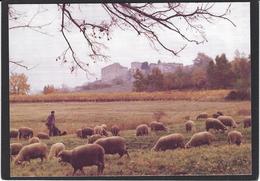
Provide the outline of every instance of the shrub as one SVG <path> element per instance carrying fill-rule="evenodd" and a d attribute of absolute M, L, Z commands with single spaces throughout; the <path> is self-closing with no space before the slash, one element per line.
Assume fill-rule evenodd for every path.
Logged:
<path fill-rule="evenodd" d="M 229 92 L 227 96 L 225 96 L 225 100 L 251 100 L 251 94 L 249 90 L 233 90 Z"/>

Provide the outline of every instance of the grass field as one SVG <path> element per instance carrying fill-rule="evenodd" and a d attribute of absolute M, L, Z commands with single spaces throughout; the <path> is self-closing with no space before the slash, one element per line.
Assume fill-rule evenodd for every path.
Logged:
<path fill-rule="evenodd" d="M 150 150 L 160 136 L 172 133 L 182 133 L 185 137 L 185 143 L 189 140 L 193 133 L 186 133 L 184 127 L 184 117 L 189 115 L 193 121 L 197 114 L 205 111 L 211 114 L 217 111 L 223 111 L 225 115 L 230 115 L 234 117 L 236 121 L 240 121 L 248 114 L 250 114 L 251 104 L 249 101 L 232 102 L 217 102 L 173 101 L 132 101 L 130 102 L 69 102 L 65 103 L 61 102 L 55 103 L 13 103 L 10 105 L 11 117 L 11 128 L 17 128 L 24 126 L 32 127 L 36 133 L 40 131 L 48 132 L 44 124 L 50 111 L 55 109 L 57 125 L 62 131 L 65 130 L 70 134 L 60 137 L 52 137 L 50 140 L 44 141 L 50 147 L 52 143 L 63 142 L 68 150 L 80 145 L 87 143 L 86 139 L 77 138 L 74 133 L 76 129 L 88 126 L 92 127 L 99 124 L 105 123 L 109 127 L 113 124 L 117 124 L 122 128 L 121 135 L 127 139 L 127 146 L 131 159 L 125 157 L 118 159 L 119 155 L 106 155 L 104 175 L 214 175 L 251 174 L 252 161 L 251 156 L 251 128 L 244 129 L 241 124 L 237 129 L 245 136 L 241 146 L 227 145 L 227 134 L 215 133 L 217 140 L 211 145 L 188 149 L 178 149 L 173 151 L 159 152 L 154 152 Z M 73 170 L 69 164 L 62 166 L 55 160 L 40 162 L 40 160 L 33 160 L 31 164 L 27 164 L 23 166 L 18 166 L 11 163 L 11 176 L 64 176 L 71 175 Z M 150 133 L 148 137 L 136 137 L 134 128 L 139 124 L 144 123 L 149 123 L 153 120 L 152 115 L 154 111 L 163 111 L 168 115 L 161 119 L 169 128 L 169 132 Z M 83 168 L 88 175 L 96 175 L 96 166 Z M 195 121 L 196 125 L 196 131 L 201 131 L 206 129 L 203 121 Z M 18 142 L 15 138 L 10 142 Z M 82 176 L 79 171 L 76 176 Z M 27 141 L 23 140 L 22 143 L 27 144 Z"/>

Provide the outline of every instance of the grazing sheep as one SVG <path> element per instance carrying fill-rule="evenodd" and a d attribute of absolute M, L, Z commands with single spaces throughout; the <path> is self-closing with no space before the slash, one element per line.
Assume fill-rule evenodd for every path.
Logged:
<path fill-rule="evenodd" d="M 244 127 L 245 128 L 251 127 L 252 124 L 251 117 L 247 117 L 249 118 L 245 118 L 243 121 Z"/>
<path fill-rule="evenodd" d="M 190 120 L 186 121 L 185 124 L 186 132 L 188 132 L 192 131 L 193 127 L 195 129 L 194 125 L 196 124 L 192 121 Z"/>
<path fill-rule="evenodd" d="M 48 134 L 43 132 L 39 132 L 37 135 L 38 138 L 43 139 L 50 139 L 49 135 Z"/>
<path fill-rule="evenodd" d="M 165 136 L 160 137 L 158 141 L 157 141 L 155 145 L 152 149 L 152 150 L 157 151 L 164 151 L 168 149 L 175 149 L 179 147 L 182 148 L 184 148 L 184 137 L 183 135 L 178 133 L 173 133 L 175 134 L 172 134 Z"/>
<path fill-rule="evenodd" d="M 101 126 L 96 126 L 94 129 L 94 134 L 100 134 L 101 136 L 105 135 L 103 136 L 108 136 L 108 134 L 105 129 Z"/>
<path fill-rule="evenodd" d="M 145 124 L 140 124 L 142 125 L 138 125 L 136 128 L 136 136 L 141 136 L 148 135 L 148 131 L 149 129 L 147 125 Z"/>
<path fill-rule="evenodd" d="M 14 143 L 10 144 L 10 154 L 12 160 L 13 158 L 13 156 L 17 155 L 19 153 L 23 146 L 21 143 Z"/>
<path fill-rule="evenodd" d="M 118 125 L 113 125 L 111 128 L 111 132 L 113 136 L 119 136 L 120 129 Z"/>
<path fill-rule="evenodd" d="M 226 129 L 227 130 L 226 126 L 219 120 L 215 118 L 208 118 L 205 123 L 206 131 L 209 131 L 209 129 L 213 129 L 218 130 L 216 131 L 222 130 L 223 133 Z"/>
<path fill-rule="evenodd" d="M 40 142 L 40 139 L 37 137 L 33 137 L 29 139 L 29 144 L 38 143 Z"/>
<path fill-rule="evenodd" d="M 186 143 L 185 148 L 187 148 L 199 146 L 207 144 L 210 145 L 213 140 L 215 140 L 215 136 L 209 132 L 205 131 L 203 132 L 199 132 L 194 134 L 188 142 Z"/>
<path fill-rule="evenodd" d="M 212 114 L 213 119 L 214 118 L 218 118 L 220 115 L 217 113 L 213 113 L 215 114 Z"/>
<path fill-rule="evenodd" d="M 153 120 L 150 124 L 151 130 L 154 131 L 167 131 L 167 129 L 163 124 L 162 122 L 154 121 Z"/>
<path fill-rule="evenodd" d="M 102 136 L 99 134 L 95 134 L 93 135 L 88 138 L 88 142 L 89 144 L 93 143 L 97 140 L 101 138 L 104 138 L 104 136 Z"/>
<path fill-rule="evenodd" d="M 105 124 L 100 125 L 106 130 L 107 130 L 107 125 Z"/>
<path fill-rule="evenodd" d="M 117 152 L 120 156 L 120 159 L 124 154 L 128 154 L 127 155 L 129 159 L 129 155 L 126 149 L 126 140 L 124 138 L 117 136 L 113 136 L 109 137 L 101 138 L 94 142 L 94 144 L 98 144 L 104 148 L 105 152 L 105 154 L 117 154 Z"/>
<path fill-rule="evenodd" d="M 22 127 L 18 129 L 18 133 L 19 139 L 22 138 L 28 138 L 28 139 L 32 137 L 33 137 L 33 130 L 30 128 L 26 127 Z"/>
<path fill-rule="evenodd" d="M 18 129 L 11 129 L 10 132 L 10 138 L 17 138 L 18 136 Z"/>
<path fill-rule="evenodd" d="M 71 164 L 74 170 L 73 174 L 73 176 L 78 169 L 84 174 L 83 168 L 84 166 L 88 166 L 97 165 L 98 167 L 98 174 L 102 174 L 104 169 L 104 155 L 105 151 L 104 151 L 103 147 L 97 144 L 85 144 L 87 145 L 82 145 L 75 148 L 71 150 L 65 150 L 60 152 L 58 156 L 60 158 L 59 161 L 60 162 L 67 162 Z"/>
<path fill-rule="evenodd" d="M 231 130 L 228 134 L 228 143 L 231 144 L 235 144 L 240 145 L 242 141 L 243 136 L 242 136 L 241 132 L 234 130 L 232 132 Z"/>
<path fill-rule="evenodd" d="M 236 128 L 237 126 L 236 122 L 234 120 L 231 116 L 219 116 L 218 119 L 219 120 L 226 126 L 229 126 L 231 129 L 231 127 Z"/>
<path fill-rule="evenodd" d="M 207 119 L 208 118 L 208 114 L 205 112 L 201 113 L 196 117 L 196 120 L 203 119 Z"/>
<path fill-rule="evenodd" d="M 34 144 L 27 145 L 22 148 L 19 153 L 15 159 L 15 164 L 20 164 L 25 161 L 31 162 L 30 161 L 30 159 L 33 159 L 40 158 L 42 162 L 44 157 L 46 159 L 47 157 L 47 145 L 44 143 L 32 143 Z"/>
<path fill-rule="evenodd" d="M 83 128 L 82 131 L 82 138 L 88 138 L 86 137 L 90 136 L 94 134 L 94 129 L 87 127 L 85 128 Z"/>
<path fill-rule="evenodd" d="M 58 155 L 61 151 L 65 150 L 65 145 L 62 143 L 56 143 L 52 145 L 50 149 L 50 151 L 48 157 L 49 160 L 53 158 L 54 157 L 58 157 Z"/>
<path fill-rule="evenodd" d="M 82 138 L 82 129 L 77 129 L 76 132 L 77 137 Z"/>

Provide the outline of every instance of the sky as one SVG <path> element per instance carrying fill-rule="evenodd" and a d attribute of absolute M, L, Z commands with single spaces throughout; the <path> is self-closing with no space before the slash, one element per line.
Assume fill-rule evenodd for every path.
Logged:
<path fill-rule="evenodd" d="M 112 39 L 105 43 L 108 48 L 105 53 L 110 56 L 110 61 L 106 62 L 99 62 L 90 64 L 89 70 L 93 75 L 86 75 L 86 73 L 80 70 L 71 73 L 68 67 L 70 63 L 65 64 L 55 61 L 58 56 L 66 49 L 66 44 L 60 32 L 60 13 L 57 9 L 57 5 L 40 5 L 40 9 L 46 11 L 38 15 L 32 22 L 33 25 L 40 25 L 52 22 L 40 30 L 49 33 L 47 35 L 25 28 L 9 30 L 9 54 L 11 60 L 19 60 L 32 69 L 28 70 L 16 66 L 11 63 L 9 71 L 14 72 L 25 73 L 31 86 L 31 93 L 35 93 L 41 91 L 45 85 L 50 84 L 59 87 L 64 84 L 70 87 L 74 87 L 100 78 L 101 72 L 101 68 L 111 64 L 117 62 L 124 66 L 130 68 L 131 62 L 137 61 L 141 62 L 146 61 L 150 63 L 156 63 L 159 59 L 163 62 L 171 62 L 182 63 L 186 65 L 192 64 L 192 60 L 194 60 L 198 52 L 202 52 L 213 58 L 220 54 L 225 53 L 228 59 L 233 60 L 235 49 L 248 55 L 250 52 L 250 8 L 249 3 L 232 3 L 230 15 L 226 16 L 235 23 L 236 27 L 227 21 L 222 19 L 215 20 L 213 24 L 202 22 L 208 42 L 198 45 L 191 43 L 176 57 L 161 48 L 157 51 L 152 48 L 147 40 L 143 37 L 137 36 L 136 32 L 128 30 L 124 31 L 118 28 L 114 28 L 112 34 Z M 87 5 L 85 9 L 81 10 L 74 10 L 79 17 L 88 19 L 90 21 L 99 21 L 108 18 L 105 11 L 98 5 Z M 83 40 L 79 32 L 72 29 L 69 35 L 70 40 L 79 57 L 83 60 L 89 61 L 86 42 Z M 174 48 L 180 48 L 185 42 L 166 30 L 158 30 L 158 33 L 166 43 L 168 45 Z M 39 5 L 13 5 L 13 7 L 21 13 L 26 12 L 25 16 L 21 17 L 21 22 L 29 21 L 30 19 L 38 9 Z M 227 3 L 216 3 L 214 7 L 216 12 L 222 13 L 228 5 Z M 20 24 L 16 20 L 15 25 Z M 14 25 L 11 21 L 10 26 Z"/>

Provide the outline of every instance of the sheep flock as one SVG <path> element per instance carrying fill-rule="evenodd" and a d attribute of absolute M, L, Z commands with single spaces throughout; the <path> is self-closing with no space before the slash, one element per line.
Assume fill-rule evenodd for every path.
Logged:
<path fill-rule="evenodd" d="M 93 128 L 87 127 L 77 129 L 73 135 L 79 139 L 86 140 L 85 144 L 79 145 L 71 149 L 67 149 L 65 142 L 57 142 L 48 146 L 45 141 L 52 140 L 54 137 L 49 137 L 47 133 L 41 132 L 36 133 L 33 129 L 28 127 L 14 128 L 10 129 L 10 137 L 14 142 L 10 144 L 10 161 L 14 163 L 14 165 L 18 167 L 22 164 L 30 164 L 31 159 L 40 159 L 41 162 L 55 160 L 60 164 L 61 168 L 65 164 L 70 165 L 73 170 L 72 176 L 79 171 L 84 175 L 83 167 L 93 166 L 97 166 L 97 175 L 102 175 L 104 170 L 106 167 L 106 159 L 107 155 L 119 155 L 118 159 L 124 156 L 131 162 L 131 151 L 128 150 L 127 145 L 127 138 L 122 136 L 123 135 L 119 125 L 114 124 L 110 126 L 103 124 L 94 126 Z M 152 121 L 148 124 L 144 123 L 136 126 L 134 135 L 136 139 L 146 140 L 144 139 L 153 132 L 163 134 L 154 143 L 150 151 L 154 152 L 179 149 L 185 149 L 189 150 L 195 147 L 210 145 L 217 141 L 216 135 L 226 135 L 226 144 L 232 144 L 237 145 L 238 149 L 243 142 L 243 135 L 237 129 L 241 123 L 244 130 L 251 126 L 251 117 L 248 117 L 241 121 L 236 121 L 230 116 L 218 111 L 211 115 L 204 112 L 203 113 L 196 115 L 192 121 L 188 115 L 189 120 L 183 120 L 183 132 L 169 133 L 169 127 L 160 121 Z M 205 125 L 204 130 L 196 129 L 196 123 L 200 122 Z M 183 133 L 189 133 L 192 135 L 186 138 Z"/>

